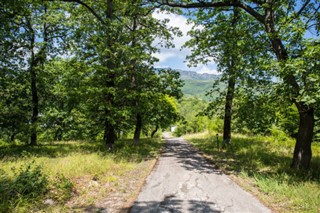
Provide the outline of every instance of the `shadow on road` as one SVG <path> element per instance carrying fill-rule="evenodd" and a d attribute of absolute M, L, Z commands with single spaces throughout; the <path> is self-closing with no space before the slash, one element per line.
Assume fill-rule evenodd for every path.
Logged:
<path fill-rule="evenodd" d="M 161 157 L 173 157 L 178 159 L 178 164 L 179 162 L 182 166 L 182 167 L 190 171 L 193 170 L 196 172 L 203 173 L 209 173 L 222 174 L 215 166 L 210 164 L 205 158 L 198 154 L 196 150 L 191 145 L 187 143 L 182 140 L 176 139 L 166 139 L 167 143 L 166 143 L 162 154 Z"/>
<path fill-rule="evenodd" d="M 187 210 L 189 212 L 201 212 L 220 213 L 221 211 L 214 208 L 215 203 L 203 201 L 191 200 L 184 201 L 179 199 L 176 199 L 174 195 L 169 195 L 164 198 L 163 201 L 156 201 L 140 202 L 136 202 L 133 208 L 129 211 L 132 213 L 147 213 L 145 212 L 151 213 L 149 212 L 154 213 L 167 212 L 176 213 L 183 212 Z M 182 207 L 186 207 L 187 205 L 187 209 L 186 209 Z"/>

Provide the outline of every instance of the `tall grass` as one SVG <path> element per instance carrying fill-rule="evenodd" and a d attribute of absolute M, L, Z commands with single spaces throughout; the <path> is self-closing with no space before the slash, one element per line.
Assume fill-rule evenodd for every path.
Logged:
<path fill-rule="evenodd" d="M 17 171 L 24 170 L 28 164 L 37 169 L 36 172 L 40 172 L 42 177 L 48 182 L 43 191 L 39 190 L 38 196 L 25 196 L 21 194 L 17 197 L 8 199 L 8 196 L 0 195 L 0 212 L 26 212 L 47 209 L 51 211 L 69 211 L 65 206 L 66 202 L 75 197 L 79 197 L 83 205 L 92 205 L 87 202 L 97 202 L 98 199 L 106 197 L 110 192 L 118 189 L 124 176 L 137 169 L 141 170 L 141 163 L 154 158 L 159 155 L 162 145 L 160 139 L 144 139 L 136 144 L 129 140 L 118 141 L 115 145 L 113 152 L 108 152 L 104 144 L 97 142 L 80 142 L 76 141 L 47 143 L 34 147 L 24 146 L 10 146 L 2 145 L 0 148 L 0 162 L 1 168 L 0 185 L 11 185 L 6 191 L 9 195 L 13 191 L 9 188 L 17 186 Z M 31 169 L 26 177 L 26 182 L 33 182 L 37 180 L 32 169 Z M 108 187 L 100 190 L 98 186 L 93 189 L 91 184 L 97 184 Z M 56 208 L 45 204 L 44 203 L 49 200 L 55 203 Z M 95 191 L 94 198 L 90 195 L 91 191 Z"/>
<path fill-rule="evenodd" d="M 218 141 L 221 147 L 221 137 L 217 139 L 215 134 L 207 134 L 202 134 L 186 136 L 186 139 L 200 150 L 218 166 L 226 172 L 232 174 L 237 181 L 246 188 L 255 191 L 254 188 L 258 188 L 257 196 L 270 207 L 277 212 L 320 212 L 320 144 L 316 143 L 312 143 L 313 157 L 311 167 L 309 171 L 297 171 L 290 169 L 290 165 L 294 146 L 294 140 L 289 138 L 277 135 L 268 137 L 259 136 L 251 137 L 240 135 L 234 135 L 232 138 L 232 144 L 225 149 L 218 148 Z"/>

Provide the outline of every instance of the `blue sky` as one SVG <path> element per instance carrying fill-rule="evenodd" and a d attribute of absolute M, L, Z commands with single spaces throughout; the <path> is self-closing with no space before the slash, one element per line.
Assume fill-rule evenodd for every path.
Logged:
<path fill-rule="evenodd" d="M 160 48 L 160 53 L 154 54 L 159 60 L 159 62 L 155 64 L 155 67 L 162 68 L 168 68 L 185 70 L 190 71 L 195 71 L 199 73 L 203 73 L 218 74 L 216 66 L 214 62 L 204 65 L 205 64 L 200 64 L 196 67 L 188 67 L 188 63 L 186 60 L 186 56 L 190 54 L 191 50 L 187 48 L 180 49 L 184 43 L 190 39 L 190 36 L 187 35 L 187 33 L 193 26 L 187 24 L 187 18 L 181 15 L 174 14 L 170 14 L 163 12 L 155 11 L 153 14 L 154 17 L 161 20 L 165 19 L 165 18 L 170 20 L 167 26 L 178 27 L 182 31 L 183 35 L 182 37 L 174 37 L 173 43 L 176 44 L 174 48 L 167 49 L 165 48 Z M 158 43 L 157 41 L 154 43 Z"/>
<path fill-rule="evenodd" d="M 162 68 L 168 68 L 185 70 L 190 71 L 195 71 L 199 73 L 203 73 L 218 74 L 217 67 L 216 63 L 212 62 L 208 64 L 200 64 L 196 67 L 188 67 L 188 63 L 186 60 L 186 56 L 190 54 L 191 50 L 187 48 L 181 49 L 181 46 L 191 38 L 186 34 L 192 27 L 192 25 L 187 24 L 187 18 L 184 16 L 166 12 L 160 12 L 157 10 L 153 13 L 153 17 L 162 20 L 166 18 L 170 20 L 167 26 L 178 27 L 182 31 L 183 35 L 182 37 L 174 37 L 173 43 L 175 44 L 175 48 L 165 49 L 167 48 L 160 48 L 160 53 L 154 54 L 159 60 L 159 62 L 155 64 L 155 67 Z M 307 38 L 315 38 L 317 37 L 314 33 L 307 32 L 305 36 Z M 300 0 L 298 6 L 300 7 L 301 3 Z"/>

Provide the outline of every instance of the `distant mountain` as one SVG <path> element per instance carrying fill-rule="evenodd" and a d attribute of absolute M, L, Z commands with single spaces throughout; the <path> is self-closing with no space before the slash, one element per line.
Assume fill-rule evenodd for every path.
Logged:
<path fill-rule="evenodd" d="M 206 73 L 202 74 L 192 71 L 177 70 L 180 74 L 180 78 L 184 81 L 184 85 L 182 89 L 182 93 L 183 92 L 185 96 L 196 96 L 204 100 L 209 100 L 210 98 L 206 96 L 206 94 L 212 87 L 214 82 L 218 79 L 219 79 L 220 75 L 210 74 Z"/>
<path fill-rule="evenodd" d="M 220 77 L 219 76 L 219 75 L 205 73 L 201 74 L 193 71 L 175 70 L 178 71 L 180 73 L 182 81 L 183 80 L 192 80 L 190 79 L 195 80 L 215 80 Z"/>
<path fill-rule="evenodd" d="M 184 85 L 182 89 L 182 91 L 185 97 L 191 96 L 195 96 L 200 98 L 204 100 L 209 100 L 210 98 L 206 96 L 206 92 L 210 90 L 212 88 L 214 81 L 221 77 L 218 75 L 205 73 L 201 74 L 193 71 L 178 70 L 174 70 L 179 72 L 180 74 L 180 78 L 184 81 Z M 156 72 L 162 69 L 159 68 L 155 68 Z M 220 85 L 221 87 L 225 87 L 225 86 L 222 82 Z"/>

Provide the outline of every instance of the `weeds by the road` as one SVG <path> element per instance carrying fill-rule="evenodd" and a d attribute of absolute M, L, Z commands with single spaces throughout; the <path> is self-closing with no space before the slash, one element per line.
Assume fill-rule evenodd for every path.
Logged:
<path fill-rule="evenodd" d="M 215 134 L 204 133 L 206 134 L 187 135 L 185 138 L 200 150 L 221 169 L 232 175 L 237 182 L 245 188 L 253 192 L 264 202 L 275 211 L 280 212 L 320 212 L 320 144 L 316 143 L 312 144 L 313 156 L 311 168 L 308 172 L 302 171 L 298 172 L 290 169 L 290 165 L 294 146 L 294 140 L 284 137 L 263 137 L 261 136 L 251 137 L 240 135 L 234 135 L 232 139 L 232 144 L 225 149 L 221 149 L 221 138 L 217 139 Z M 220 148 L 217 147 L 220 142 Z"/>
<path fill-rule="evenodd" d="M 106 147 L 102 144 L 97 142 L 80 142 L 76 141 L 48 143 L 33 147 L 25 146 L 0 146 L 0 162 L 1 166 L 0 175 L 0 212 L 21 212 L 40 211 L 58 212 L 81 211 L 96 211 L 105 209 L 112 210 L 120 209 L 135 196 L 146 175 L 148 174 L 160 151 L 162 145 L 160 139 L 144 139 L 136 144 L 129 140 L 117 141 L 114 151 L 108 152 Z"/>

